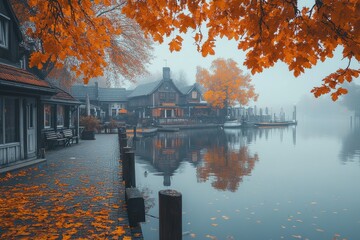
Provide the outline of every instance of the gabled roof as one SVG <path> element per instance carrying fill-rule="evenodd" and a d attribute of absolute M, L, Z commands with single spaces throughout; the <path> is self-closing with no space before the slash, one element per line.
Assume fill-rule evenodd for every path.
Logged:
<path fill-rule="evenodd" d="M 184 94 L 189 94 L 194 88 L 198 90 L 201 94 L 205 91 L 204 90 L 198 83 L 194 83 L 194 84 L 189 86 L 185 86 L 178 89 Z"/>
<path fill-rule="evenodd" d="M 195 86 L 191 85 L 189 86 L 187 86 L 179 87 L 179 90 L 185 95 L 189 93 L 193 88 Z"/>
<path fill-rule="evenodd" d="M 152 93 L 159 87 L 163 80 L 159 80 L 159 81 L 152 82 L 150 83 L 142 84 L 136 87 L 128 97 L 129 98 L 137 97 L 141 96 L 145 96 L 148 95 Z"/>
<path fill-rule="evenodd" d="M 80 104 L 80 102 L 76 99 L 69 93 L 62 89 L 55 87 L 54 87 L 57 91 L 57 92 L 53 97 L 52 95 L 51 100 L 63 102 L 78 104 Z"/>
<path fill-rule="evenodd" d="M 85 100 L 87 94 L 89 95 L 89 99 L 92 100 L 97 100 L 96 87 L 97 86 L 89 86 L 79 85 L 75 85 L 71 87 L 71 91 L 70 91 L 73 97 L 80 100 Z"/>
<path fill-rule="evenodd" d="M 127 90 L 124 88 L 99 88 L 99 93 L 98 100 L 101 101 L 106 102 L 110 102 L 127 101 L 127 97 L 132 91 Z"/>
<path fill-rule="evenodd" d="M 21 87 L 25 88 L 43 90 L 53 92 L 55 91 L 50 85 L 47 81 L 43 80 L 40 79 L 31 73 L 23 69 L 18 68 L 16 67 L 3 64 L 0 63 L 0 79 L 1 83 L 5 85 L 9 85 L 17 87 Z"/>

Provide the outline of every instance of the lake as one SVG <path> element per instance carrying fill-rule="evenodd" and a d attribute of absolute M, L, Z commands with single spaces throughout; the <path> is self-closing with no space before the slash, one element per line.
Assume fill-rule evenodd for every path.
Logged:
<path fill-rule="evenodd" d="M 146 222 L 141 224 L 145 239 L 158 239 L 158 191 L 165 189 L 173 189 L 182 193 L 183 203 L 183 239 L 322 239 L 360 239 L 360 144 L 360 128 L 350 126 L 349 122 L 314 122 L 300 121 L 298 125 L 282 128 L 224 129 L 189 130 L 172 133 L 160 133 L 150 138 L 143 138 L 136 142 L 136 178 L 137 186 L 145 195 L 147 211 Z"/>

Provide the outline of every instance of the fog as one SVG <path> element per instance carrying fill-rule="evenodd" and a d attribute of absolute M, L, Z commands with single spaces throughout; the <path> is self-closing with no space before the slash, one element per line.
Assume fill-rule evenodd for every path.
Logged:
<path fill-rule="evenodd" d="M 278 112 L 283 106 L 285 113 L 287 108 L 291 111 L 293 105 L 299 105 L 299 112 L 309 115 L 305 110 L 307 108 L 301 106 L 304 101 L 309 105 L 319 106 L 319 110 L 312 109 L 308 109 L 313 115 L 321 115 L 321 114 L 337 116 L 339 113 L 338 105 L 331 101 L 327 102 L 325 99 L 330 100 L 330 95 L 316 99 L 311 92 L 311 88 L 322 85 L 320 80 L 340 67 L 346 67 L 348 62 L 342 59 L 341 49 L 338 49 L 335 53 L 333 58 L 319 64 L 306 72 L 296 79 L 284 63 L 277 63 L 274 67 L 265 70 L 261 73 L 252 76 L 252 80 L 259 97 L 257 103 L 251 102 L 250 106 L 257 105 L 258 109 L 267 107 L 273 108 L 274 112 Z M 245 57 L 245 53 L 237 49 L 237 45 L 235 41 L 220 40 L 216 43 L 215 56 L 202 57 L 196 50 L 192 37 L 188 36 L 184 38 L 183 47 L 181 51 L 171 53 L 166 42 L 161 45 L 156 45 L 154 51 L 154 60 L 148 65 L 148 70 L 152 76 L 157 76 L 161 77 L 162 67 L 167 66 L 171 68 L 172 80 L 177 81 L 181 72 L 186 76 L 186 83 L 190 84 L 195 82 L 196 78 L 196 67 L 199 66 L 206 68 L 210 68 L 211 62 L 217 58 L 231 58 L 237 62 L 239 67 L 246 73 L 251 73 L 243 64 Z M 147 80 L 143 78 L 138 81 L 139 84 Z M 321 106 L 324 104 L 327 106 L 325 111 Z M 340 111 L 341 115 L 344 112 Z"/>

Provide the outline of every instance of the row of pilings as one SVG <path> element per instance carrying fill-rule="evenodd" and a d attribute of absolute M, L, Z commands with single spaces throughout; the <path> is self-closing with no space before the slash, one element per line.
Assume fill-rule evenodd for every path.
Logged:
<path fill-rule="evenodd" d="M 122 167 L 122 175 L 126 190 L 125 193 L 129 222 L 130 226 L 133 227 L 137 226 L 141 222 L 145 222 L 145 207 L 144 198 L 142 194 L 136 186 L 135 159 L 135 152 L 132 147 L 128 146 L 128 142 L 131 142 L 127 135 L 125 126 L 118 128 L 118 135 L 120 155 L 120 160 Z M 159 240 L 178 240 L 182 239 L 182 197 L 181 193 L 175 190 L 168 189 L 159 191 Z M 134 136 L 133 140 L 136 140 L 136 128 L 133 128 Z"/>

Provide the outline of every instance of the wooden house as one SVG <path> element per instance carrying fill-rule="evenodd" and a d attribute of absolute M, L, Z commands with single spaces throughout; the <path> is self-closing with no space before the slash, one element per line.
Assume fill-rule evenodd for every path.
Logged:
<path fill-rule="evenodd" d="M 47 131 L 61 132 L 65 129 L 71 129 L 74 137 L 75 136 L 77 143 L 80 137 L 79 126 L 79 117 L 80 111 L 79 107 L 81 103 L 76 99 L 69 93 L 62 89 L 52 86 L 56 91 L 55 95 L 49 96 L 41 96 L 41 103 L 40 107 L 41 117 L 38 122 L 39 127 L 41 128 L 42 136 L 42 146 L 46 148 L 46 141 L 44 133 Z"/>
<path fill-rule="evenodd" d="M 212 109 L 208 104 L 207 102 L 203 100 L 202 95 L 204 90 L 201 87 L 198 83 L 189 86 L 185 86 L 178 89 L 183 93 L 183 99 L 181 105 L 184 109 L 185 116 L 189 118 L 197 117 L 202 116 L 207 116 L 211 113 Z"/>
<path fill-rule="evenodd" d="M 0 171 L 4 171 L 5 167 L 10 167 L 29 164 L 36 160 L 38 151 L 41 146 L 40 129 L 37 123 L 43 114 L 40 110 L 42 96 L 49 96 L 56 93 L 56 89 L 52 88 L 49 83 L 39 78 L 26 70 L 26 57 L 23 50 L 20 46 L 22 38 L 18 22 L 8 1 L 4 0 L 0 2 Z"/>
<path fill-rule="evenodd" d="M 53 130 L 58 131 L 67 128 L 72 128 L 77 135 L 75 122 L 77 106 L 80 104 L 71 95 L 60 89 L 53 86 L 48 82 L 40 78 L 31 72 L 27 67 L 28 51 L 19 46 L 22 41 L 22 36 L 17 19 L 8 0 L 2 0 L 0 3 L 0 172 L 8 171 L 44 160 L 43 157 L 39 155 L 40 149 L 44 147 L 44 130 Z"/>
<path fill-rule="evenodd" d="M 95 115 L 99 117 L 103 121 L 108 121 L 112 118 L 113 119 L 117 119 L 119 115 L 127 112 L 127 105 L 128 103 L 127 96 L 132 92 L 123 88 L 104 88 L 98 87 L 98 83 L 94 83 L 96 84 L 92 86 L 84 85 L 76 85 L 72 86 L 71 90 L 71 94 L 77 99 L 82 102 L 82 106 L 85 107 L 87 98 L 88 98 L 92 108 L 91 115 Z"/>
<path fill-rule="evenodd" d="M 153 82 L 137 86 L 133 91 L 128 97 L 128 106 L 129 110 L 135 112 L 140 119 L 147 118 L 158 118 L 167 119 L 184 118 L 184 110 L 181 105 L 183 100 L 183 94 L 174 83 L 170 77 L 170 67 L 163 67 L 163 79 Z"/>

